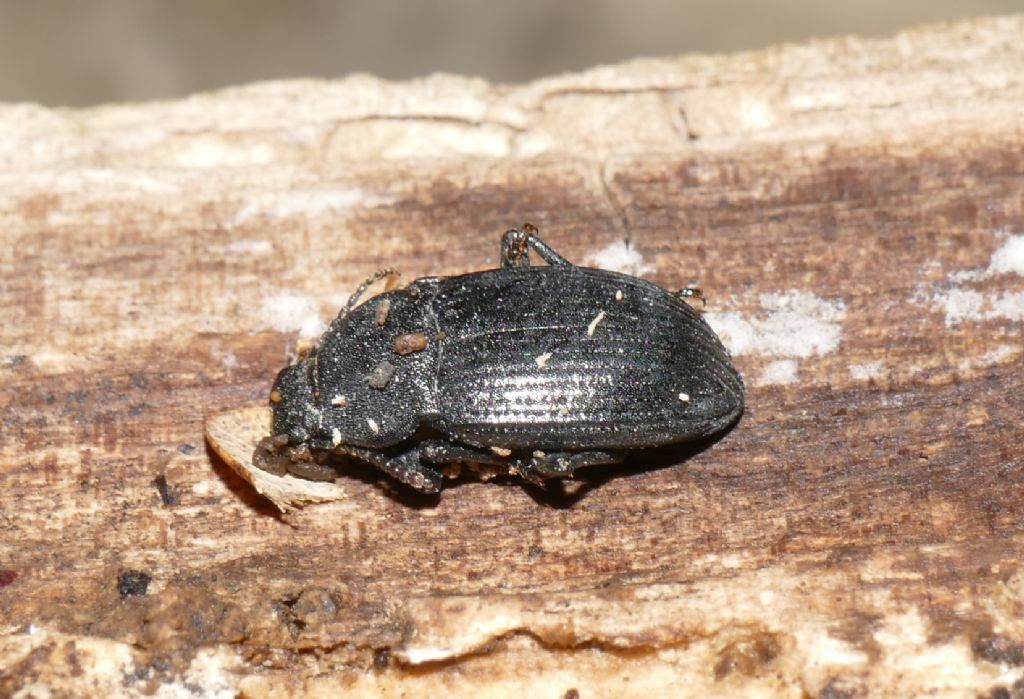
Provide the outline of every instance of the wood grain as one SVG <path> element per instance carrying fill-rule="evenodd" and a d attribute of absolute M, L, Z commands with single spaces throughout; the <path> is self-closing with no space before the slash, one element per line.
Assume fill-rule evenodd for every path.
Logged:
<path fill-rule="evenodd" d="M 109 696 L 200 688 L 210 695 L 281 696 L 345 690 L 356 696 L 428 693 L 611 696 L 972 696 L 1024 691 L 1023 473 L 1024 343 L 1024 20 L 1015 16 L 926 28 L 883 41 L 843 39 L 730 56 L 641 61 L 508 88 L 445 75 L 399 85 L 366 78 L 257 85 L 173 102 L 56 112 L 29 105 L 0 105 L 0 297 L 0 410 L 0 695 L 30 686 Z M 493 267 L 502 230 L 525 220 L 536 223 L 556 250 L 577 263 L 619 263 L 673 289 L 698 280 L 709 299 L 707 317 L 723 336 L 748 384 L 748 410 L 735 430 L 701 450 L 676 450 L 593 471 L 565 494 L 505 483 L 458 482 L 434 500 L 396 491 L 373 470 L 356 468 L 335 484 L 345 499 L 281 515 L 204 445 L 203 420 L 208 412 L 259 405 L 300 335 L 315 335 L 361 279 L 387 265 L 411 278 Z M 146 596 L 119 597 L 118 575 L 141 571 L 152 577 Z"/>

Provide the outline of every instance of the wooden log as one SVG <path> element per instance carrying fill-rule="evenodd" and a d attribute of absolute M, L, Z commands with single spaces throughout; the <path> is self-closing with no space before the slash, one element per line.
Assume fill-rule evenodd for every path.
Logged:
<path fill-rule="evenodd" d="M 928 27 L 885 40 L 833 39 L 745 54 L 638 61 L 506 88 L 450 75 L 391 84 L 368 77 L 262 84 L 174 101 L 70 111 L 23 105 L 0 106 L 2 361 L 0 391 L 0 695 L 25 690 L 110 696 L 197 691 L 213 696 L 504 694 L 547 696 L 1007 696 L 1024 691 L 1024 554 L 1022 321 L 1024 310 L 1024 18 L 1004 17 Z M 571 261 L 627 269 L 673 288 L 698 280 L 709 298 L 707 317 L 729 346 L 748 383 L 748 410 L 733 432 L 704 450 L 597 470 L 562 496 L 510 483 L 458 482 L 435 500 L 410 497 L 369 469 L 355 469 L 335 484 L 345 498 L 282 515 L 203 444 L 203 418 L 211 412 L 264 404 L 271 379 L 301 337 L 314 337 L 359 281 L 381 266 L 396 266 L 409 278 L 493 267 L 502 230 L 529 220 Z"/>

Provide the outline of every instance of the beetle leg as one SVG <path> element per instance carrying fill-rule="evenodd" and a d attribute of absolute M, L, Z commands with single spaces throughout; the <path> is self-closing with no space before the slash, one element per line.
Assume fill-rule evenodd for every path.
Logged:
<path fill-rule="evenodd" d="M 507 456 L 503 456 L 491 450 L 466 446 L 442 441 L 430 441 L 423 444 L 421 455 L 424 460 L 433 463 L 446 463 L 461 462 L 500 466 L 506 468 L 517 466 L 520 462 Z"/>
<path fill-rule="evenodd" d="M 543 485 L 543 478 L 534 472 L 527 463 L 521 460 L 499 455 L 490 450 L 470 447 L 439 441 L 434 441 L 423 444 L 422 458 L 433 463 L 440 463 L 463 462 L 498 466 L 520 476 L 536 485 Z"/>
<path fill-rule="evenodd" d="M 429 441 L 423 443 L 421 454 L 423 459 L 432 463 L 448 463 L 459 461 L 497 465 L 504 465 L 509 463 L 509 459 L 495 454 L 490 451 L 441 441 Z"/>
<path fill-rule="evenodd" d="M 503 235 L 501 243 L 501 264 L 502 268 L 530 267 L 529 253 L 531 249 L 535 252 L 548 264 L 552 266 L 571 266 L 570 262 L 556 252 L 548 245 L 538 237 L 538 228 L 528 223 L 519 228 L 515 228 L 508 231 Z"/>
<path fill-rule="evenodd" d="M 307 480 L 320 481 L 334 481 L 338 474 L 334 468 L 328 465 L 309 461 L 305 462 L 289 462 L 287 466 L 287 470 L 290 474 Z"/>
<path fill-rule="evenodd" d="M 396 455 L 359 447 L 344 446 L 335 449 L 336 453 L 352 456 L 373 464 L 392 477 L 412 487 L 425 493 L 436 493 L 440 491 L 443 480 L 442 474 L 420 461 L 422 449 L 418 446 Z"/>
<path fill-rule="evenodd" d="M 610 453 L 597 451 L 572 453 L 562 452 L 547 453 L 536 451 L 533 456 L 528 468 L 535 474 L 541 478 L 572 478 L 575 469 L 587 466 L 617 463 L 621 461 L 620 457 Z"/>

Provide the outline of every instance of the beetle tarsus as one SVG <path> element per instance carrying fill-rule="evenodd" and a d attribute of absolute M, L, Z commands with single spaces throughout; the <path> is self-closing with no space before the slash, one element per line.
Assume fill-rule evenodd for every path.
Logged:
<path fill-rule="evenodd" d="M 512 456 L 501 456 L 488 449 L 474 448 L 448 442 L 432 441 L 424 444 L 421 453 L 423 459 L 432 463 L 448 463 L 457 461 L 473 463 L 503 466 L 535 485 L 543 487 L 548 479 L 571 478 L 576 469 L 587 466 L 616 463 L 621 462 L 621 457 L 610 453 L 598 451 L 576 452 L 558 452 L 546 453 L 537 451 L 528 459 L 519 459 Z"/>
<path fill-rule="evenodd" d="M 369 462 L 394 478 L 424 493 L 434 494 L 440 491 L 443 480 L 441 473 L 422 462 L 423 445 L 418 445 L 406 451 L 396 454 L 388 454 L 370 449 L 347 446 L 337 449 L 338 453 L 357 458 Z"/>
<path fill-rule="evenodd" d="M 529 255 L 530 250 L 534 251 L 548 264 L 552 266 L 572 265 L 569 261 L 560 255 L 538 237 L 538 228 L 528 223 L 519 228 L 512 228 L 503 235 L 501 243 L 501 268 L 518 268 L 531 266 Z"/>
<path fill-rule="evenodd" d="M 576 469 L 588 466 L 617 463 L 621 461 L 621 457 L 606 452 L 596 451 L 570 453 L 566 452 L 546 453 L 534 453 L 527 469 L 544 479 L 555 478 L 571 478 Z"/>

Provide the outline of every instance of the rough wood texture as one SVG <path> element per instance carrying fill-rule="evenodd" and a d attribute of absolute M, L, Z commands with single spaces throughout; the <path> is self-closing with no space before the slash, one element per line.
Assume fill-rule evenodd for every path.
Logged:
<path fill-rule="evenodd" d="M 62 112 L 26 105 L 0 106 L 0 248 L 3 350 L 0 449 L 0 695 L 28 686 L 112 696 L 139 693 L 279 696 L 347 689 L 352 695 L 445 692 L 480 695 L 681 696 L 1010 696 L 1024 672 L 1024 454 L 1024 131 L 1024 19 L 1002 18 L 928 28 L 885 41 L 835 40 L 732 56 L 643 61 L 508 88 L 447 76 L 393 85 L 368 78 L 258 85 L 174 102 Z M 364 469 L 338 482 L 348 499 L 281 516 L 203 445 L 204 413 L 259 404 L 299 334 L 314 335 L 364 276 L 387 264 L 413 276 L 464 272 L 495 264 L 501 230 L 531 220 L 570 260 L 626 265 L 669 287 L 699 280 L 709 298 L 708 317 L 730 346 L 749 386 L 747 414 L 735 430 L 705 450 L 598 472 L 574 496 L 550 496 L 512 484 L 466 482 L 431 500 L 408 499 Z M 118 577 L 129 570 L 151 576 L 147 594 L 119 596 Z"/>

